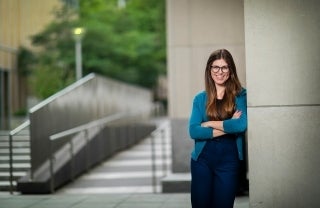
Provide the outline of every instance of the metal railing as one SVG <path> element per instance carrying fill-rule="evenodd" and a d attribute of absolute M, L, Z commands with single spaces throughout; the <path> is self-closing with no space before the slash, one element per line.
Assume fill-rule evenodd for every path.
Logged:
<path fill-rule="evenodd" d="M 162 169 L 162 176 L 160 177 L 165 177 L 167 174 L 168 169 L 167 152 L 166 145 L 167 147 L 167 142 L 171 142 L 170 141 L 166 141 L 166 134 L 168 130 L 169 124 L 170 123 L 166 122 L 165 123 L 158 127 L 150 134 L 151 154 L 152 181 L 153 193 L 157 193 L 157 172 L 156 147 L 155 149 L 156 144 L 155 139 L 160 137 L 161 147 L 161 157 L 162 165 L 161 163 Z"/>
<path fill-rule="evenodd" d="M 167 174 L 168 169 L 167 150 L 167 143 L 171 141 L 166 141 L 167 137 L 166 136 L 168 129 L 169 123 L 165 122 L 146 136 L 150 138 L 151 149 L 152 183 L 152 193 L 157 193 L 158 192 L 157 188 L 159 176 L 164 178 Z M 53 153 L 52 142 L 68 137 L 79 134 L 83 134 L 82 140 L 84 140 L 84 146 L 88 145 L 90 140 L 88 131 L 93 128 L 97 127 L 101 129 L 105 126 L 112 122 L 120 120 L 124 118 L 128 119 L 128 114 L 119 113 L 93 122 L 70 129 L 50 136 L 50 156 L 50 192 L 53 193 L 55 192 L 55 180 L 54 175 L 55 169 L 54 165 L 56 158 L 54 151 Z M 76 151 L 77 151 L 74 142 L 73 143 L 74 138 L 70 138 L 68 142 L 67 142 L 69 146 L 70 162 L 71 171 L 70 172 L 72 181 L 75 176 L 75 159 L 74 159 Z M 161 153 L 160 155 L 162 164 L 160 164 L 161 170 L 161 175 L 157 174 L 159 170 L 157 170 L 157 164 L 158 166 L 156 155 L 157 155 L 156 144 L 156 138 L 161 144 Z M 84 159 L 85 162 L 89 161 L 90 157 L 90 152 L 86 152 L 86 157 L 88 157 Z M 85 164 L 86 171 L 90 169 L 90 164 Z"/>
<path fill-rule="evenodd" d="M 70 136 L 78 134 L 83 133 L 84 137 L 83 138 L 85 145 L 85 146 L 89 144 L 90 139 L 88 135 L 89 133 L 88 131 L 93 128 L 97 127 L 101 129 L 109 123 L 113 122 L 118 121 L 121 119 L 126 118 L 126 122 L 128 119 L 133 118 L 141 114 L 137 113 L 133 113 L 128 115 L 128 113 L 119 113 L 117 114 L 111 115 L 103 118 L 83 125 L 70 129 L 60 132 L 50 136 L 50 163 L 50 190 L 52 194 L 55 190 L 54 171 L 55 152 L 53 150 L 53 142 Z M 75 150 L 73 142 L 73 138 L 71 138 L 68 142 L 70 148 L 69 149 L 71 158 L 70 163 L 71 161 L 71 180 L 73 180 L 75 175 L 75 169 L 74 162 Z M 90 153 L 91 152 L 87 152 L 86 157 L 88 157 L 84 160 L 89 161 Z M 91 168 L 89 164 L 88 165 L 87 163 L 85 172 L 86 171 Z"/>
<path fill-rule="evenodd" d="M 28 127 L 29 127 L 30 123 L 30 121 L 28 120 L 26 121 L 14 129 L 15 130 L 10 131 L 9 136 L 9 177 L 10 189 L 10 193 L 13 194 L 13 160 L 13 137 L 17 135 L 23 130 Z"/>
<path fill-rule="evenodd" d="M 124 118 L 127 120 L 131 118 L 136 118 L 140 113 L 133 113 L 128 115 L 128 113 L 119 113 L 109 116 L 105 117 L 101 119 L 97 120 L 54 134 L 49 137 L 50 141 L 50 156 L 49 160 L 50 176 L 50 189 L 53 194 L 55 187 L 54 174 L 54 170 L 55 152 L 53 152 L 53 148 L 52 143 L 63 138 L 64 138 L 79 134 L 83 134 L 82 138 L 86 146 L 90 140 L 89 135 L 89 130 L 93 128 L 99 128 L 101 129 L 110 123 L 113 122 L 119 121 Z M 169 123 L 165 122 L 149 134 L 151 140 L 152 180 L 153 192 L 157 194 L 157 168 L 156 155 L 155 140 L 160 138 L 161 146 L 161 152 L 162 164 L 160 165 L 162 170 L 162 177 L 165 177 L 168 169 L 167 157 L 166 140 L 166 130 L 168 130 Z M 26 128 L 30 126 L 30 121 L 28 120 L 23 123 L 13 130 L 9 132 L 9 148 L 10 190 L 11 195 L 14 191 L 13 184 L 14 179 L 13 172 L 13 138 Z M 72 137 L 68 142 L 71 159 L 71 181 L 75 175 L 74 166 L 75 148 Z M 34 178 L 34 174 L 32 168 L 30 170 L 30 180 L 32 181 Z M 90 158 L 90 151 L 85 155 Z M 87 170 L 90 169 L 90 165 L 86 165 Z M 88 161 L 88 158 L 85 159 Z"/>

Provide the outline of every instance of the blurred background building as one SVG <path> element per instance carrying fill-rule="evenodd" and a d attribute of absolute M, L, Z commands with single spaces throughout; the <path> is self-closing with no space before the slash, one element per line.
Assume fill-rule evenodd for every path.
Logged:
<path fill-rule="evenodd" d="M 11 125 L 10 118 L 13 114 L 27 107 L 27 95 L 28 87 L 26 77 L 25 75 L 18 66 L 18 51 L 20 47 L 25 47 L 32 50 L 37 50 L 32 46 L 30 37 L 38 33 L 46 27 L 54 18 L 54 10 L 62 7 L 64 3 L 65 3 L 71 7 L 77 7 L 77 1 L 73 1 L 47 0 L 49 1 L 33 0 L 24 1 L 18 0 L 1 0 L 0 3 L 0 70 L 0 92 L 1 96 L 0 105 L 0 129 L 10 129 Z"/>

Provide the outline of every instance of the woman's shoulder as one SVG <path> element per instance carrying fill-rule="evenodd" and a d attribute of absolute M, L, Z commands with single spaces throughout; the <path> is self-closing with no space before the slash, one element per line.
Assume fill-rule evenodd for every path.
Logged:
<path fill-rule="evenodd" d="M 197 95 L 194 96 L 194 100 L 197 101 L 205 100 L 207 98 L 207 94 L 206 91 L 202 90 L 204 91 L 201 91 L 195 94 Z"/>
<path fill-rule="evenodd" d="M 237 103 L 240 102 L 245 101 L 246 103 L 247 97 L 247 92 L 245 88 L 242 88 L 241 90 L 236 97 L 236 101 Z"/>
<path fill-rule="evenodd" d="M 242 97 L 247 95 L 247 92 L 246 88 L 242 88 L 238 94 L 237 97 Z"/>
<path fill-rule="evenodd" d="M 196 93 L 195 98 L 200 97 L 206 97 L 207 95 L 206 91 L 205 90 L 201 90 L 203 91 L 198 91 L 200 92 Z"/>

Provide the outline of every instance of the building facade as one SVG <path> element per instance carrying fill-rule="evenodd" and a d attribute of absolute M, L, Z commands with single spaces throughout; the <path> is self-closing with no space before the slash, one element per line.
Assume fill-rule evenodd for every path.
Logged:
<path fill-rule="evenodd" d="M 60 8 L 65 2 L 70 4 L 75 1 L 48 0 L 44 1 L 40 0 L 0 0 L 0 92 L 1 96 L 0 105 L 0 129 L 10 129 L 10 119 L 11 115 L 21 110 L 26 108 L 27 102 L 27 79 L 20 73 L 21 69 L 18 68 L 18 52 L 20 47 L 25 47 L 32 50 L 31 40 L 30 37 L 35 34 L 40 32 L 54 17 L 54 9 Z"/>

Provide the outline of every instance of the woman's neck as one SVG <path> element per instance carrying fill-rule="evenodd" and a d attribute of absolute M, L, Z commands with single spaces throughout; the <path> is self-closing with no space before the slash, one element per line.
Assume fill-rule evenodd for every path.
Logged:
<path fill-rule="evenodd" d="M 217 99 L 223 99 L 225 91 L 225 86 L 221 85 L 216 85 Z"/>

